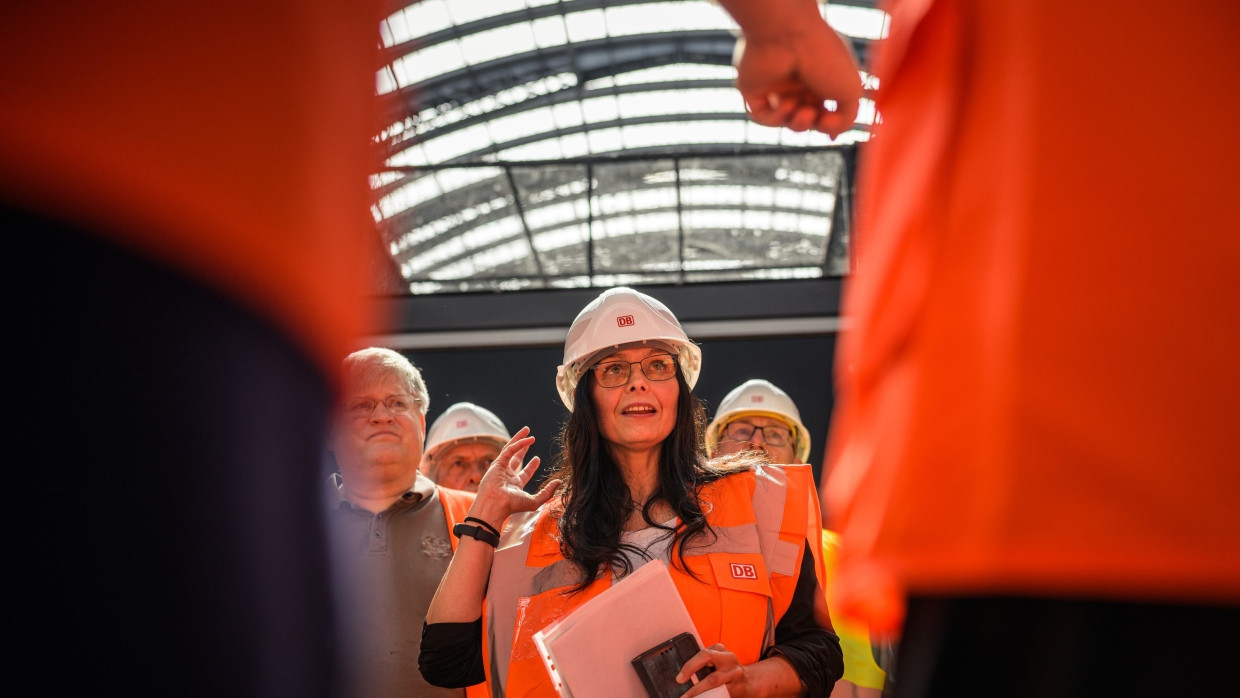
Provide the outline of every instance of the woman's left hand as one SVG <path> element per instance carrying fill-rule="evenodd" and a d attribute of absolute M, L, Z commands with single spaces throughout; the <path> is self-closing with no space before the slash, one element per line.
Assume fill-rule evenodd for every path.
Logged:
<path fill-rule="evenodd" d="M 681 683 L 691 680 L 691 676 L 706 666 L 714 667 L 714 671 L 702 679 L 685 693 L 683 698 L 693 698 L 721 685 L 726 687 L 730 698 L 751 698 L 755 696 L 804 696 L 804 687 L 792 664 L 778 653 L 751 665 L 742 665 L 738 657 L 723 645 L 717 643 L 698 652 L 683 665 L 676 679 Z"/>
<path fill-rule="evenodd" d="M 737 657 L 722 644 L 716 644 L 701 650 L 685 663 L 676 678 L 681 683 L 691 680 L 690 677 L 704 667 L 714 667 L 714 671 L 701 680 L 684 694 L 683 698 L 692 698 L 720 685 L 726 685 L 731 698 L 743 698 L 750 695 L 750 688 L 745 668 L 740 663 Z"/>

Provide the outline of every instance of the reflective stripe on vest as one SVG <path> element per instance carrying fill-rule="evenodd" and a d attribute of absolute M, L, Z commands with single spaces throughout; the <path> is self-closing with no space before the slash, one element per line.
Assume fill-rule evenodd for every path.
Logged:
<path fill-rule="evenodd" d="M 468 515 L 468 511 L 475 497 L 470 493 L 437 486 L 436 490 L 443 509 L 452 551 L 456 551 L 459 541 L 452 531 L 456 524 L 462 521 Z M 466 698 L 488 698 L 490 694 L 486 682 L 466 687 Z"/>
<path fill-rule="evenodd" d="M 473 502 L 474 496 L 470 493 L 437 486 L 436 490 L 444 511 L 447 529 L 452 551 L 455 552 L 459 540 L 452 533 L 453 528 L 467 516 L 468 510 Z"/>
<path fill-rule="evenodd" d="M 771 466 L 728 476 L 704 488 L 700 499 L 713 535 L 700 536 L 689 544 L 682 559 L 668 568 L 706 646 L 722 641 L 745 665 L 759 660 L 763 651 L 774 643 L 774 627 L 790 605 L 808 535 L 820 584 L 822 579 L 817 496 L 810 465 Z M 577 570 L 559 554 L 557 525 L 547 505 L 536 515 L 509 526 L 494 559 L 484 609 L 484 659 L 493 698 L 556 695 L 532 640 L 533 633 L 611 586 L 611 575 L 598 579 L 577 595 L 567 596 L 560 593 L 578 580 Z"/>

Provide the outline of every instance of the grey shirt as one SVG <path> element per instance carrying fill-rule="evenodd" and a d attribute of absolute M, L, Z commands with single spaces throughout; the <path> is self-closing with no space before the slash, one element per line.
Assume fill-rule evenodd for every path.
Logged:
<path fill-rule="evenodd" d="M 464 697 L 464 689 L 439 688 L 426 683 L 417 669 L 422 628 L 428 607 L 453 553 L 443 507 L 432 481 L 419 474 L 412 488 L 385 511 L 375 514 L 352 505 L 343 497 L 338 474 L 332 475 L 337 497 L 327 516 L 332 547 L 333 567 L 338 595 L 339 621 L 346 668 L 343 680 L 347 695 L 359 698 Z"/>

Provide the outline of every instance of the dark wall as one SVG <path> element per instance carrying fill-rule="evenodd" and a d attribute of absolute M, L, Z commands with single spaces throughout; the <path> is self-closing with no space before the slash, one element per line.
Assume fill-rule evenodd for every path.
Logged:
<path fill-rule="evenodd" d="M 556 438 L 567 413 L 555 389 L 555 371 L 562 358 L 562 346 L 403 351 L 424 374 L 431 397 L 427 418 L 427 426 L 452 403 L 470 401 L 494 411 L 512 432 L 529 425 L 537 441 L 531 450 L 548 468 L 557 452 Z M 796 403 L 814 444 L 809 459 L 818 475 L 833 401 L 831 374 L 836 335 L 747 339 L 719 339 L 700 342 L 703 354 L 703 369 L 694 392 L 705 401 L 710 417 L 721 400 L 733 388 L 749 378 L 765 378 L 786 391 Z"/>

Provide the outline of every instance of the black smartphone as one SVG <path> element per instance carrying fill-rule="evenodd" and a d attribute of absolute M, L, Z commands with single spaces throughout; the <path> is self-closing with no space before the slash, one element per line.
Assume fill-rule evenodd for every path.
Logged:
<path fill-rule="evenodd" d="M 650 698 L 680 698 L 693 684 L 692 680 L 679 685 L 675 679 L 682 666 L 701 649 L 695 637 L 690 632 L 684 632 L 657 645 L 641 653 L 631 661 L 640 678 Z M 700 680 L 713 671 L 714 667 L 705 667 L 696 673 L 696 678 Z"/>

